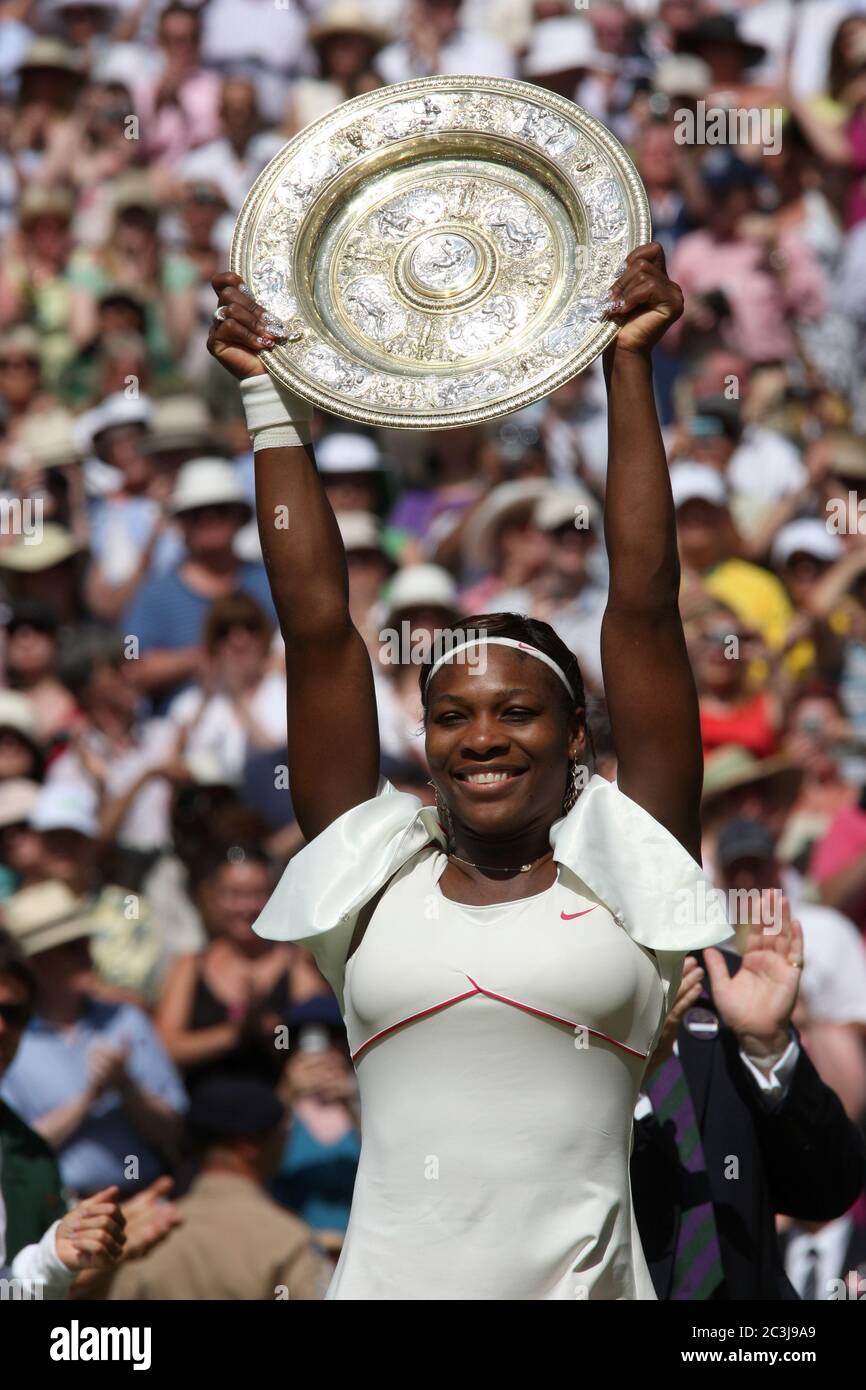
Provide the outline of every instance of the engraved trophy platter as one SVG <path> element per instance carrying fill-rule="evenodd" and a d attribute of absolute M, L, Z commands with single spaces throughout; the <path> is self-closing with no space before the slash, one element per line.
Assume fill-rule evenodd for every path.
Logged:
<path fill-rule="evenodd" d="M 641 180 L 624 150 L 606 128 L 576 105 L 529 83 L 488 78 L 436 76 L 391 85 L 348 101 L 304 130 L 279 151 L 255 182 L 237 218 L 230 267 L 249 285 L 255 299 L 286 323 L 287 340 L 262 355 L 267 368 L 279 381 L 319 407 L 351 420 L 400 428 L 441 428 L 472 423 L 517 410 L 549 392 L 586 367 L 617 333 L 617 326 L 602 317 L 602 307 L 629 251 L 650 239 L 649 207 Z"/>

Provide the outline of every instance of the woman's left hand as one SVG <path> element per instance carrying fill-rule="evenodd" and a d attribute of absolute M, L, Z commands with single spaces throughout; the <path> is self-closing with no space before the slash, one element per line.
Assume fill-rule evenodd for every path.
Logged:
<path fill-rule="evenodd" d="M 610 292 L 612 303 L 605 314 L 609 319 L 622 325 L 608 352 L 625 351 L 648 355 L 667 330 L 683 314 L 684 298 L 681 289 L 667 277 L 663 248 L 654 242 L 637 248 L 627 257 L 625 270 L 612 286 Z"/>

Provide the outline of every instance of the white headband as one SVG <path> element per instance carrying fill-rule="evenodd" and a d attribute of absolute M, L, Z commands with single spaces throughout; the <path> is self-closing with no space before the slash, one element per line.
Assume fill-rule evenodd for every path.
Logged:
<path fill-rule="evenodd" d="M 479 644 L 504 646 L 516 649 L 532 656 L 543 663 L 556 674 L 567 690 L 573 701 L 576 699 L 576 693 L 561 667 L 547 654 L 532 646 L 517 640 L 505 637 L 483 635 L 455 646 L 438 658 L 432 666 L 425 682 L 425 692 L 429 687 L 430 682 L 441 666 L 450 661 L 459 653 Z"/>

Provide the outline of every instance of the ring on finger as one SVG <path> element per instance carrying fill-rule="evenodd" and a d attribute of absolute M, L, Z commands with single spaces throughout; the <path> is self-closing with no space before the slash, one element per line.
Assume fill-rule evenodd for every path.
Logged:
<path fill-rule="evenodd" d="M 229 308 L 227 305 L 220 305 L 213 313 L 213 320 L 219 322 L 225 321 L 228 316 Z"/>

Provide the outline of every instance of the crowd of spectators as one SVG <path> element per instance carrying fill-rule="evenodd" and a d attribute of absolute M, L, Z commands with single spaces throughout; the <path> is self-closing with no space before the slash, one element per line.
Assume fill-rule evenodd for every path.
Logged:
<path fill-rule="evenodd" d="M 657 397 L 669 455 L 682 568 L 681 608 L 700 698 L 706 766 L 704 864 L 724 889 L 783 887 L 804 929 L 806 960 L 797 1024 L 810 1057 L 858 1124 L 866 1114 L 866 11 L 862 0 L 287 0 L 0 0 L 0 922 L 0 1120 L 13 1109 L 52 1151 L 63 1187 L 43 1150 L 46 1212 L 116 1185 L 126 1202 L 132 1252 L 111 1287 L 91 1278 L 89 1295 L 217 1297 L 317 1297 L 346 1225 L 360 1138 L 354 1079 L 336 1001 L 302 949 L 261 940 L 250 929 L 283 866 L 300 846 L 285 763 L 285 667 L 254 522 L 252 455 L 237 385 L 205 352 L 215 272 L 226 267 L 234 220 L 253 180 L 289 137 L 348 97 L 436 72 L 521 77 L 579 102 L 625 143 L 647 187 L 655 236 L 686 295 L 685 314 L 656 353 Z M 383 634 L 449 631 L 469 612 L 517 611 L 550 621 L 579 658 L 588 691 L 597 771 L 615 776 L 598 650 L 607 576 L 601 524 L 606 462 L 605 391 L 599 362 L 541 402 L 491 424 L 430 433 L 368 430 L 316 414 L 316 458 L 346 546 L 352 614 L 374 660 L 385 776 L 429 802 L 416 663 Z M 841 1250 L 866 1221 L 863 1205 L 833 1224 L 825 1247 Z M 721 141 L 701 127 L 709 109 L 762 117 L 727 124 Z M 7 1254 L 42 1234 L 8 1220 Z M 247 1243 L 249 1258 L 225 1270 L 219 1251 Z M 752 823 L 752 835 L 724 836 L 732 821 Z M 2 1170 L 7 1211 L 14 1164 Z"/>

